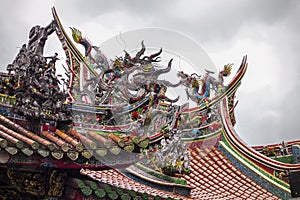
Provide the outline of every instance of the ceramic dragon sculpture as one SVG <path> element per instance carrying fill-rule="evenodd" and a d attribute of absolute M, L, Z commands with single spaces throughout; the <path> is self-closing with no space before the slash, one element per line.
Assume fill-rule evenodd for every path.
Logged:
<path fill-rule="evenodd" d="M 218 73 L 218 79 L 215 78 L 211 75 L 215 73 L 213 72 L 205 69 L 206 73 L 203 78 L 199 75 L 195 73 L 194 73 L 190 75 L 186 74 L 182 71 L 177 74 L 180 77 L 185 80 L 183 84 L 186 88 L 186 93 L 188 97 L 189 98 L 193 101 L 199 104 L 206 101 L 210 99 L 212 89 L 215 93 L 217 95 L 221 93 L 226 89 L 224 86 L 224 77 L 226 77 L 230 76 L 233 64 L 226 64 L 228 65 L 224 65 L 224 69 Z"/>

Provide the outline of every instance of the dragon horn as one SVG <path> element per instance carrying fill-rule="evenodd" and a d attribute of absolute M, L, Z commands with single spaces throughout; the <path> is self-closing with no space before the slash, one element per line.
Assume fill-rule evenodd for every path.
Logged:
<path fill-rule="evenodd" d="M 162 53 L 162 48 L 160 48 L 159 52 L 153 54 L 149 56 L 150 59 L 154 58 L 158 56 Z"/>
<path fill-rule="evenodd" d="M 146 49 L 144 43 L 144 41 L 141 42 L 142 47 L 140 51 L 138 52 L 137 53 L 135 57 L 137 59 L 138 57 L 139 59 L 141 55 L 143 55 Z"/>
<path fill-rule="evenodd" d="M 201 78 L 201 75 L 196 74 L 198 73 L 193 73 L 189 76 L 193 77 L 194 76 L 198 76 L 196 77 Z"/>
<path fill-rule="evenodd" d="M 125 54 L 125 57 L 128 57 L 130 54 L 125 50 L 123 50 Z"/>
<path fill-rule="evenodd" d="M 212 74 L 216 73 L 215 72 L 205 69 L 206 72 Z"/>
<path fill-rule="evenodd" d="M 171 68 L 172 63 L 173 59 L 173 58 L 169 61 L 168 66 L 169 67 Z"/>

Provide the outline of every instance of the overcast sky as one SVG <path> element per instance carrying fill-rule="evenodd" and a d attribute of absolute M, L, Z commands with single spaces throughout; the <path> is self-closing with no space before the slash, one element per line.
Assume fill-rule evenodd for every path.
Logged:
<path fill-rule="evenodd" d="M 50 1 L 30 0 L 26 1 L 9 0 L 1 2 L 0 13 L 1 37 L 0 52 L 0 63 L 3 70 L 15 57 L 20 46 L 28 41 L 28 32 L 33 25 L 47 25 L 52 21 L 51 7 L 55 6 L 60 18 L 66 27 L 73 26 L 81 30 L 88 35 L 89 39 L 97 44 L 101 43 L 120 32 L 147 27 L 160 27 L 175 30 L 187 35 L 200 44 L 214 62 L 218 69 L 229 62 L 235 64 L 236 71 L 244 55 L 248 55 L 249 68 L 237 93 L 238 105 L 236 109 L 237 124 L 236 129 L 243 140 L 250 145 L 274 143 L 296 139 L 300 139 L 300 120 L 299 116 L 300 110 L 299 102 L 300 76 L 299 68 L 300 58 L 300 1 L 294 0 L 221 0 L 202 1 L 196 0 L 192 1 L 186 0 L 154 0 L 148 1 L 134 0 L 122 1 L 100 0 L 84 1 L 76 0 Z M 61 46 L 53 34 L 49 39 L 46 53 L 52 54 Z"/>

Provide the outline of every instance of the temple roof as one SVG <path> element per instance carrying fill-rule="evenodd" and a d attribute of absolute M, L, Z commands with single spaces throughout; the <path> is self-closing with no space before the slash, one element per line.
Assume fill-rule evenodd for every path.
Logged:
<path fill-rule="evenodd" d="M 196 199 L 222 199 L 226 198 L 233 199 L 279 199 L 268 191 L 263 188 L 254 181 L 249 177 L 238 169 L 236 167 L 218 148 L 206 149 L 200 149 L 196 146 L 194 149 L 190 149 L 192 157 L 191 161 L 192 161 L 191 167 L 193 169 L 191 174 L 184 177 L 188 182 L 188 186 L 189 185 L 195 188 L 191 191 L 191 196 Z"/>
<path fill-rule="evenodd" d="M 146 199 L 269 199 L 290 198 L 291 194 L 288 177 L 292 171 L 299 173 L 300 163 L 283 163 L 269 157 L 281 154 L 281 145 L 273 145 L 266 151 L 264 147 L 251 148 L 240 139 L 233 127 L 236 122 L 234 112 L 236 105 L 235 94 L 247 69 L 247 56 L 245 56 L 236 74 L 227 85 L 223 85 L 223 77 L 229 76 L 232 64 L 225 65 L 223 71 L 219 72 L 219 80 L 211 76 L 209 70 L 202 80 L 196 73 L 189 75 L 179 71 L 182 79 L 176 84 L 158 79 L 158 75 L 171 71 L 172 58 L 168 63 L 168 67 L 160 69 L 151 64 L 163 51 L 140 58 L 146 49 L 142 41 L 142 49 L 132 59 L 126 51 L 122 63 L 118 60 L 112 63 L 113 68 L 97 63 L 103 67 L 100 78 L 90 62 L 94 59 L 90 53 L 92 48 L 97 51 L 98 56 L 105 56 L 81 36 L 81 32 L 73 28 L 72 31 L 75 42 L 80 43 L 79 39 L 87 45 L 86 58 L 82 55 L 69 38 L 64 30 L 54 8 L 54 21 L 44 28 L 35 27 L 36 35 L 49 35 L 55 31 L 67 56 L 69 91 L 60 91 L 55 73 L 55 64 L 57 53 L 52 57 L 43 57 L 43 46 L 38 41 L 45 38 L 32 39 L 31 46 L 22 48 L 13 64 L 9 65 L 8 74 L 0 74 L 6 81 L 6 86 L 0 95 L 0 167 L 6 168 L 5 177 L 9 177 L 11 183 L 8 187 L 14 186 L 21 193 L 25 188 L 39 182 L 44 193 L 34 192 L 35 196 L 47 194 L 54 197 L 73 196 L 67 191 L 74 191 L 74 195 L 81 195 L 80 199 L 90 198 L 131 199 L 137 196 Z M 183 83 L 187 96 L 198 105 L 190 109 L 188 104 L 178 105 L 174 104 L 179 97 L 173 100 L 166 96 L 166 89 Z M 89 78 L 87 71 L 97 77 L 97 82 L 93 83 L 98 93 L 91 92 L 90 96 L 83 92 L 91 83 L 84 82 Z M 136 92 L 138 87 L 144 93 L 139 96 L 129 96 L 115 91 L 126 90 L 130 85 Z M 41 63 L 31 59 L 23 63 L 20 57 L 38 55 Z M 295 143 L 283 144 L 283 154 L 288 154 Z M 130 74 L 135 77 L 134 86 L 126 82 Z M 27 176 L 26 184 L 18 176 Z M 19 68 L 26 65 L 26 75 Z M 88 96 L 96 99 L 93 106 Z M 35 179 L 38 167 L 40 180 Z M 210 96 L 210 88 L 214 90 L 215 96 Z M 60 194 L 50 194 L 59 188 Z M 114 123 L 119 117 L 122 123 Z M 204 93 L 199 93 L 200 85 Z M 30 167 L 31 172 L 24 175 Z M 124 87 L 117 87 L 121 82 Z M 15 164 L 19 167 L 15 172 Z M 30 50 L 40 50 L 35 53 Z M 34 100 L 38 95 L 39 101 Z M 263 155 L 258 152 L 267 152 Z M 13 70 L 15 75 L 10 75 Z M 24 76 L 24 81 L 19 80 Z"/>
<path fill-rule="evenodd" d="M 25 128 L 28 126 L 26 121 L 22 122 L 21 119 L 9 116 L 5 116 L 0 115 L 0 151 L 6 152 L 6 156 L 2 157 L 2 163 L 7 163 L 11 161 L 15 163 L 29 165 L 35 165 L 39 166 L 51 160 L 51 166 L 55 166 L 61 168 L 81 168 L 88 165 L 91 168 L 101 168 L 105 167 L 104 163 L 100 163 L 96 158 L 111 157 L 110 166 L 114 166 L 129 165 L 128 156 L 135 155 L 129 153 L 137 146 L 148 145 L 150 139 L 146 138 L 142 139 L 138 138 L 120 138 L 114 135 L 102 136 L 92 131 L 78 132 L 72 129 L 65 131 L 57 129 L 54 125 L 44 125 L 41 127 L 37 127 L 37 129 L 41 129 L 40 133 L 34 133 Z M 29 157 L 37 162 L 28 161 Z M 137 158 L 132 157 L 132 163 Z M 24 123 L 23 126 L 18 125 Z M 113 141 L 118 139 L 118 142 Z"/>
<path fill-rule="evenodd" d="M 150 195 L 151 196 L 165 196 L 173 198 L 185 198 L 185 197 L 161 190 L 154 188 L 151 187 L 141 183 L 137 182 L 121 173 L 121 172 L 115 169 L 105 170 L 99 171 L 95 171 L 87 169 L 82 169 L 80 174 L 86 175 L 91 178 L 101 183 L 109 184 L 109 185 L 128 190 L 132 190 L 136 192 L 146 193 Z"/>
<path fill-rule="evenodd" d="M 85 169 L 81 169 L 81 174 L 85 175 L 99 182 L 125 189 L 148 193 L 150 195 L 166 196 L 171 198 L 190 199 L 259 199 L 280 199 L 259 185 L 249 177 L 238 169 L 235 166 L 217 147 L 200 149 L 197 146 L 192 149 L 188 149 L 191 153 L 191 161 L 192 173 L 188 175 L 185 175 L 181 178 L 187 181 L 187 186 L 192 188 L 191 193 L 188 197 L 175 194 L 146 185 L 130 178 L 123 173 L 115 169 L 96 171 Z"/>

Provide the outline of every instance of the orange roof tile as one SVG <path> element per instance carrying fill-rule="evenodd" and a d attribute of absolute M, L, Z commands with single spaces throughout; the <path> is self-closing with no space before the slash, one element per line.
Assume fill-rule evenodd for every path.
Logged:
<path fill-rule="evenodd" d="M 268 199 L 280 199 L 261 187 L 235 167 L 218 148 L 208 149 L 210 148 L 201 149 L 196 147 L 188 150 L 191 152 L 191 163 L 192 173 L 188 175 L 184 175 L 183 177 L 187 182 L 187 186 L 193 187 L 192 188 L 190 196 L 186 197 L 180 196 L 139 183 L 131 179 L 114 169 L 102 171 L 82 170 L 82 174 L 86 175 L 101 182 L 123 188 L 129 188 L 136 191 L 142 190 L 150 194 L 163 195 L 173 198 L 192 199 L 202 200 L 207 199 Z"/>

